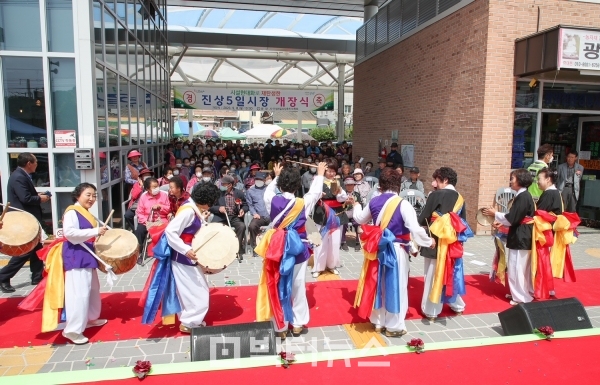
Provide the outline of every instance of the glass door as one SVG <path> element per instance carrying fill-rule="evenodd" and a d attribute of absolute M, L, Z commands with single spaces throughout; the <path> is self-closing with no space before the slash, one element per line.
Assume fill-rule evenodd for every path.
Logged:
<path fill-rule="evenodd" d="M 584 171 L 581 183 L 578 205 L 578 212 L 582 218 L 596 219 L 600 219 L 600 117 L 597 116 L 593 117 L 580 117 L 579 122 L 578 135 L 579 163 L 584 167 Z"/>

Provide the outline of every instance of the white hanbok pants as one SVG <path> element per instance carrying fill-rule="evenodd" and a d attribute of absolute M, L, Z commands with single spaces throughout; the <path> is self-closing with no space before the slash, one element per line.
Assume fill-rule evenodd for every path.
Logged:
<path fill-rule="evenodd" d="M 440 303 L 434 303 L 429 300 L 429 296 L 432 286 L 437 264 L 437 259 L 427 258 L 424 257 L 424 272 L 425 276 L 424 289 L 421 306 L 422 313 L 427 317 L 437 317 L 441 312 L 444 304 L 441 300 Z M 460 295 L 457 295 L 455 302 L 448 304 L 453 311 L 458 312 L 464 311 L 466 304 Z"/>
<path fill-rule="evenodd" d="M 383 306 L 379 309 L 373 309 L 369 320 L 377 327 L 384 327 L 389 331 L 397 331 L 406 330 L 405 319 L 408 308 L 408 296 L 407 289 L 409 273 L 409 262 L 408 255 L 402 247 L 397 243 L 393 243 L 398 257 L 398 263 L 400 307 L 400 313 L 390 313 L 385 310 L 385 290 L 382 291 Z M 385 287 L 385 282 L 384 280 L 381 284 L 384 289 Z"/>
<path fill-rule="evenodd" d="M 507 262 L 509 287 L 513 301 L 520 303 L 527 303 L 533 301 L 533 287 L 531 273 L 531 250 L 518 250 L 508 249 L 508 260 Z"/>
<path fill-rule="evenodd" d="M 327 269 L 333 269 L 340 266 L 340 247 L 341 243 L 342 227 L 340 227 L 330 233 L 329 232 L 323 237 L 321 245 L 314 248 L 314 263 L 312 271 L 315 272 L 321 272 Z M 317 225 L 318 229 L 320 230 L 322 226 Z"/>
<path fill-rule="evenodd" d="M 76 268 L 65 272 L 65 299 L 66 321 L 64 331 L 66 333 L 71 333 L 82 334 L 85 329 L 88 322 L 98 319 L 101 309 L 100 286 L 96 268 Z"/>
<path fill-rule="evenodd" d="M 191 328 L 201 326 L 209 308 L 209 287 L 205 276 L 197 266 L 190 266 L 173 261 L 171 262 L 175 280 L 177 296 L 181 304 L 182 310 L 178 315 L 182 325 Z"/>
<path fill-rule="evenodd" d="M 308 324 L 310 318 L 309 311 L 308 300 L 307 302 L 305 280 L 308 261 L 294 265 L 293 277 L 292 296 L 292 304 L 293 316 L 292 327 L 301 327 Z M 285 325 L 281 329 L 277 329 L 278 332 L 285 331 L 289 328 L 289 323 L 285 321 Z"/>

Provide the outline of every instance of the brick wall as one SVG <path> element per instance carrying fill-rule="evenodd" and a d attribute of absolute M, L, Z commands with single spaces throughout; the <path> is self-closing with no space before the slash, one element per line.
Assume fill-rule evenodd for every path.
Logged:
<path fill-rule="evenodd" d="M 375 163 L 377 159 L 378 139 L 389 140 L 392 130 L 399 130 L 399 143 L 415 144 L 415 165 L 419 167 L 426 189 L 430 189 L 431 176 L 434 170 L 443 166 L 453 167 L 458 173 L 457 190 L 466 198 L 470 223 L 474 225 L 474 216 L 479 189 L 485 73 L 488 9 L 488 1 L 478 0 L 473 3 L 412 36 L 397 45 L 362 63 L 355 68 L 354 93 L 354 154 L 363 156 Z"/>
<path fill-rule="evenodd" d="M 513 1 L 477 0 L 471 4 L 363 63 L 355 67 L 354 112 L 354 153 L 375 162 L 377 158 L 378 139 L 390 140 L 392 130 L 399 130 L 399 143 L 415 144 L 415 164 L 420 168 L 426 189 L 430 189 L 430 176 L 437 167 L 448 166 L 457 170 L 459 180 L 457 188 L 467 201 L 469 223 L 479 233 L 489 232 L 489 228 L 482 228 L 476 224 L 475 215 L 478 208 L 492 204 L 496 189 L 507 185 L 510 168 L 514 106 L 515 79 L 513 75 L 514 43 L 515 39 L 537 32 L 538 5 L 540 9 L 540 30 L 557 25 L 600 26 L 600 8 L 599 4 L 559 0 Z"/>

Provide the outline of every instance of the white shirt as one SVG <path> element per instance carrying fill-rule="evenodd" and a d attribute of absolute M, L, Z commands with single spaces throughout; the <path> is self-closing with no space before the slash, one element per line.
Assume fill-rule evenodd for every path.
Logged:
<path fill-rule="evenodd" d="M 304 201 L 305 213 L 306 217 L 311 216 L 313 210 L 316 204 L 322 196 L 323 180 L 323 176 L 315 175 L 309 190 L 303 197 Z M 278 175 L 267 187 L 264 196 L 266 208 L 270 215 L 271 212 L 271 203 L 276 194 L 276 188 L 278 179 Z M 289 200 L 295 200 L 294 194 L 283 191 L 282 196 Z"/>
<path fill-rule="evenodd" d="M 70 242 L 74 244 L 80 244 L 90 239 L 98 236 L 98 228 L 84 229 L 80 229 L 79 220 L 76 210 L 70 210 L 64 214 L 63 219 L 63 233 L 66 239 Z M 82 206 L 78 203 L 75 203 L 76 206 Z"/>
<path fill-rule="evenodd" d="M 168 242 L 172 249 L 184 255 L 193 248 L 189 245 L 185 244 L 181 237 L 182 232 L 188 227 L 191 226 L 198 214 L 196 213 L 197 209 L 191 198 L 182 206 L 189 206 L 193 209 L 185 209 L 180 212 L 170 221 L 165 230 L 165 232 Z"/>
<path fill-rule="evenodd" d="M 430 247 L 433 241 L 427 234 L 423 228 L 419 225 L 417 216 L 415 211 L 411 204 L 407 200 L 403 199 L 400 203 L 400 212 L 404 222 L 405 227 L 409 230 L 414 240 L 419 246 L 426 247 Z M 364 209 L 358 204 L 353 207 L 353 217 L 356 222 L 360 224 L 366 224 L 373 218 L 368 203 Z M 384 193 L 390 193 L 395 195 L 399 195 L 392 191 L 387 191 Z"/>

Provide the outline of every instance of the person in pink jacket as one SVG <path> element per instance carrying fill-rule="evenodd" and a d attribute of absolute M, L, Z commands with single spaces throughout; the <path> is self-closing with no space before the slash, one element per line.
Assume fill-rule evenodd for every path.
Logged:
<path fill-rule="evenodd" d="M 169 222 L 167 217 L 170 212 L 170 203 L 167 192 L 160 190 L 158 180 L 152 177 L 145 180 L 144 183 L 144 188 L 145 192 L 141 195 L 136 212 L 137 214 L 138 224 L 135 233 L 141 248 L 142 248 L 147 236 L 148 231 L 146 225 L 148 221 L 153 222 L 160 220 L 164 223 Z"/>

